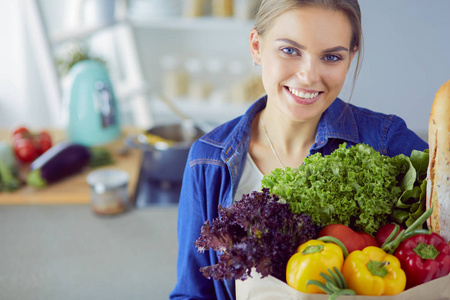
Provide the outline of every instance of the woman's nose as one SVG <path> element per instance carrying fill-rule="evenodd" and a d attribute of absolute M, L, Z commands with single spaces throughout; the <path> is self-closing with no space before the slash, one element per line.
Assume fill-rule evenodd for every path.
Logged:
<path fill-rule="evenodd" d="M 297 74 L 298 76 L 303 82 L 308 83 L 312 83 L 316 82 L 319 78 L 319 76 L 317 66 L 313 59 L 305 57 L 301 60 Z"/>

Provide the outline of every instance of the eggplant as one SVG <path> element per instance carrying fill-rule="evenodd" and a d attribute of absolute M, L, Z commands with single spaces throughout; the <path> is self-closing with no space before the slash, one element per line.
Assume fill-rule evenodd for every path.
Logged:
<path fill-rule="evenodd" d="M 40 188 L 52 183 L 80 172 L 85 168 L 92 166 L 99 166 L 113 163 L 110 153 L 106 150 L 100 148 L 96 149 L 87 147 L 83 145 L 69 142 L 62 142 L 55 145 L 48 150 L 31 163 L 30 167 L 30 171 L 27 176 L 27 184 L 34 187 Z"/>
<path fill-rule="evenodd" d="M 30 171 L 27 177 L 27 183 L 28 185 L 40 188 L 64 178 L 77 173 L 89 165 L 91 155 L 89 149 L 83 145 L 66 142 L 61 142 L 52 147 L 40 156 L 30 165 Z"/>

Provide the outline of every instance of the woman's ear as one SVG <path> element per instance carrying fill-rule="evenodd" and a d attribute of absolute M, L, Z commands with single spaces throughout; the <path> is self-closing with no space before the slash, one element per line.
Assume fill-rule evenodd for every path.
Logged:
<path fill-rule="evenodd" d="M 259 63 L 260 59 L 260 37 L 256 29 L 254 27 L 250 32 L 250 46 L 251 54 L 255 63 Z"/>
<path fill-rule="evenodd" d="M 349 67 L 355 55 L 358 50 L 358 46 L 354 46 L 354 47 L 351 54 L 350 55 L 350 60 Z"/>

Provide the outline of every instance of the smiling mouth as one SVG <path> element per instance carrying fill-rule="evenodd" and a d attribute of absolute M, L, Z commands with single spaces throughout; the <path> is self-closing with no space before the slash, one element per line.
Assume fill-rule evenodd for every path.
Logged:
<path fill-rule="evenodd" d="M 317 97 L 321 92 L 307 92 L 299 91 L 290 87 L 286 87 L 289 92 L 294 95 L 300 98 L 307 99 L 312 99 Z"/>

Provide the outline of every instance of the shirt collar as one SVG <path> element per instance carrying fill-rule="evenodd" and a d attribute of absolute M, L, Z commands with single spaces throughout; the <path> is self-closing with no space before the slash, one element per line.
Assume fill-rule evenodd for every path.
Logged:
<path fill-rule="evenodd" d="M 346 103 L 337 97 L 334 101 L 323 114 L 319 122 L 315 142 L 314 148 L 318 149 L 326 145 L 329 139 L 339 139 L 357 144 L 360 143 L 357 125 L 353 112 L 350 107 L 350 104 Z M 223 146 L 222 158 L 226 161 L 232 157 L 238 145 L 243 141 L 241 137 L 250 137 L 251 121 L 259 111 L 263 109 L 266 105 L 267 98 L 263 95 L 259 100 L 252 104 L 232 132 Z M 249 139 L 244 139 L 244 143 L 249 143 Z"/>
<path fill-rule="evenodd" d="M 258 112 L 262 110 L 266 105 L 267 100 L 266 96 L 263 96 L 250 106 L 246 112 L 242 117 L 237 125 L 234 129 L 232 134 L 230 135 L 225 144 L 222 153 L 222 158 L 226 161 L 232 157 L 235 153 L 235 152 L 243 142 L 244 149 L 248 149 L 248 146 L 250 142 L 251 131 L 251 127 L 252 121 Z"/>

